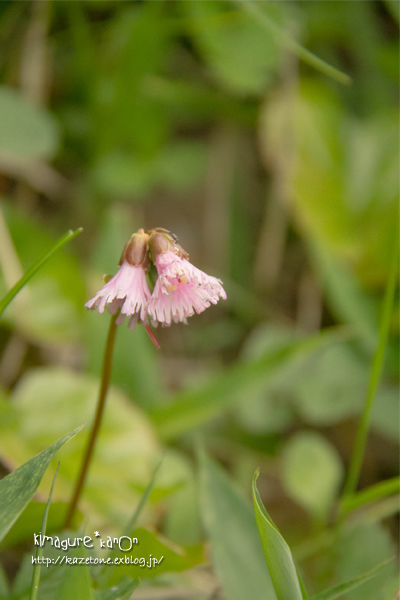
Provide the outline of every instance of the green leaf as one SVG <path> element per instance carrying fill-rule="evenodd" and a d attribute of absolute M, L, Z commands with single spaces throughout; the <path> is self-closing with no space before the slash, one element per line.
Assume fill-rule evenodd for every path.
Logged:
<path fill-rule="evenodd" d="M 332 549 L 330 556 L 331 566 L 335 573 L 336 582 L 350 581 L 364 574 L 395 555 L 396 549 L 391 533 L 380 523 L 359 523 L 351 528 L 343 529 Z M 363 586 L 349 592 L 344 596 L 346 600 L 392 600 L 398 585 L 398 575 L 395 563 L 388 563 L 385 571 L 380 571 Z"/>
<path fill-rule="evenodd" d="M 150 413 L 163 439 L 171 439 L 219 415 L 233 406 L 246 400 L 250 392 L 264 384 L 292 361 L 298 360 L 314 349 L 318 349 L 342 337 L 343 331 L 327 330 L 324 334 L 320 334 L 298 341 L 281 343 L 278 347 L 268 348 L 266 352 L 256 359 L 245 363 L 236 363 L 233 367 L 227 368 L 201 387 L 194 389 L 185 390 L 178 394 L 170 404 L 164 407 L 154 409 Z"/>
<path fill-rule="evenodd" d="M 91 583 L 89 567 L 85 564 L 81 565 L 79 563 L 63 570 L 63 575 L 61 579 L 55 599 L 56 600 L 93 600 L 93 596 L 91 588 Z M 74 549 L 69 555 L 69 558 L 81 558 L 86 553 L 82 547 Z"/>
<path fill-rule="evenodd" d="M 119 564 L 116 569 L 105 569 L 106 580 L 108 585 L 116 584 L 120 581 L 122 576 L 134 578 L 140 577 L 142 579 L 156 577 L 163 573 L 184 571 L 202 563 L 204 559 L 202 547 L 187 548 L 183 548 L 173 543 L 158 533 L 142 528 L 136 528 L 133 535 L 138 539 L 138 546 L 134 545 L 130 553 L 118 551 L 115 557 L 125 560 L 127 556 L 133 560 L 136 558 L 140 561 L 136 564 Z M 150 558 L 160 560 L 159 564 L 152 563 L 148 566 Z"/>
<path fill-rule="evenodd" d="M 2 540 L 29 502 L 36 491 L 39 485 L 45 471 L 57 452 L 64 444 L 78 433 L 83 427 L 83 425 L 73 431 L 65 435 L 46 449 L 10 474 L 3 478 L 0 482 L 0 540 Z"/>
<path fill-rule="evenodd" d="M 256 484 L 259 472 L 257 470 L 253 478 L 252 490 L 256 520 L 266 562 L 268 567 L 278 600 L 303 600 L 303 596 L 290 549 L 268 514 L 261 500 Z"/>
<path fill-rule="evenodd" d="M 96 600 L 129 600 L 134 590 L 138 587 L 140 583 L 140 579 L 134 579 L 134 580 L 127 578 L 115 586 L 107 590 L 101 591 L 96 594 Z"/>
<path fill-rule="evenodd" d="M 296 42 L 282 29 L 261 9 L 259 5 L 251 0 L 234 0 L 246 11 L 254 16 L 254 17 L 275 40 L 281 47 L 292 52 L 305 62 L 339 82 L 348 85 L 351 83 L 351 78 L 337 69 L 333 67 Z"/>
<path fill-rule="evenodd" d="M 12 528 L 3 539 L 0 545 L 0 549 L 9 548 L 28 541 L 31 542 L 34 534 L 40 531 L 40 527 L 44 511 L 47 504 L 43 502 L 31 501 Z M 67 502 L 53 502 L 50 507 L 47 524 L 47 532 L 50 534 L 57 531 L 61 531 L 69 505 Z M 73 524 L 75 529 L 82 520 L 82 513 L 78 512 L 78 517 Z"/>
<path fill-rule="evenodd" d="M 9 588 L 7 579 L 6 574 L 3 567 L 1 563 L 0 564 L 0 600 L 7 600 L 9 597 Z"/>
<path fill-rule="evenodd" d="M 82 232 L 82 227 L 73 232 L 71 230 L 64 234 L 48 253 L 28 269 L 28 270 L 23 276 L 0 301 L 0 316 L 13 299 L 35 274 L 52 256 L 68 242 Z"/>
<path fill-rule="evenodd" d="M 156 477 L 162 463 L 161 459 L 156 466 L 153 472 L 150 480 L 147 486 L 145 491 L 141 497 L 139 502 L 131 518 L 128 523 L 125 527 L 123 531 L 122 535 L 129 536 L 133 534 L 135 530 L 139 517 L 150 495 L 155 483 Z M 105 565 L 102 571 L 101 570 L 100 579 L 104 578 L 105 571 L 107 570 L 109 572 L 106 574 L 110 575 L 112 568 L 113 570 L 116 568 L 118 572 L 118 566 L 112 567 Z M 119 549 L 116 545 L 109 553 L 109 557 L 113 560 L 119 553 Z"/>
<path fill-rule="evenodd" d="M 40 545 L 36 549 L 36 562 L 33 567 L 32 580 L 30 594 L 30 600 L 36 600 L 38 595 L 40 578 L 41 568 L 41 560 L 43 556 L 44 547 Z M 46 535 L 48 515 L 53 493 L 54 486 L 57 474 L 59 468 L 60 462 L 59 462 L 56 469 L 53 479 L 48 499 L 44 513 L 40 530 L 40 533 L 44 536 Z"/>
<path fill-rule="evenodd" d="M 211 70 L 224 87 L 230 91 L 244 95 L 249 94 L 263 94 L 273 80 L 274 75 L 278 68 L 279 50 L 272 36 L 265 33 L 262 28 L 252 17 L 241 11 L 226 10 L 226 3 L 211 0 L 206 2 L 194 2 L 182 3 L 182 7 L 191 18 L 190 23 L 194 40 Z M 280 7 L 264 4 L 264 10 L 272 12 L 279 17 Z"/>
<path fill-rule="evenodd" d="M 277 597 L 264 559 L 253 512 L 248 502 L 240 496 L 227 476 L 218 465 L 203 452 L 200 452 L 200 493 L 201 511 L 203 520 L 211 546 L 211 552 L 214 568 L 223 588 L 224 596 L 229 600 L 276 600 Z M 290 600 L 296 600 L 295 596 Z"/>
<path fill-rule="evenodd" d="M 284 450 L 283 479 L 285 488 L 290 497 L 309 510 L 318 521 L 323 521 L 327 516 L 329 510 L 335 500 L 344 475 L 344 470 L 338 454 L 334 447 L 320 434 L 306 431 L 297 434 L 290 439 Z"/>
<path fill-rule="evenodd" d="M 86 516 L 96 529 L 99 518 L 118 528 L 125 525 L 132 513 L 132 504 L 140 500 L 137 490 L 143 491 L 160 456 L 160 448 L 154 430 L 145 414 L 118 389 L 111 385 L 99 438 L 99 445 L 92 462 L 90 472 L 83 496 L 84 501 L 88 509 Z M 91 422 L 97 402 L 99 379 L 66 369 L 51 367 L 32 369 L 24 375 L 13 390 L 12 399 L 5 407 L 11 411 L 5 419 L 0 417 L 0 456 L 9 464 L 21 464 L 68 428 L 72 429 L 82 422 Z M 80 460 L 86 443 L 87 434 L 75 437 L 62 452 L 62 468 L 56 485 L 61 497 L 69 497 L 76 478 Z M 164 487 L 171 487 L 178 483 L 175 472 L 169 472 L 169 482 L 164 482 Z M 52 479 L 45 473 L 40 491 L 49 488 Z M 3 406 L 0 401 L 0 416 Z"/>
<path fill-rule="evenodd" d="M 310 600 L 333 600 L 336 598 L 340 597 L 345 593 L 350 591 L 358 587 L 375 576 L 385 568 L 393 559 L 389 559 L 360 576 L 353 579 L 342 584 L 340 584 L 311 597 Z"/>
<path fill-rule="evenodd" d="M 59 135 L 58 126 L 51 114 L 42 108 L 38 108 L 32 104 L 20 93 L 10 87 L 0 85 L 0 155 L 7 159 L 22 161 L 52 157 L 58 146 Z"/>

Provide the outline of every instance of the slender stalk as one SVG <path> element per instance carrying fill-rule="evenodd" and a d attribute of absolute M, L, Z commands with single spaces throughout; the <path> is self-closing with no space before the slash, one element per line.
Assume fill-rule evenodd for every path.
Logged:
<path fill-rule="evenodd" d="M 380 326 L 378 347 L 374 356 L 371 368 L 368 390 L 363 412 L 358 428 L 356 439 L 347 479 L 344 490 L 344 497 L 354 493 L 356 489 L 362 466 L 369 429 L 371 416 L 373 408 L 376 393 L 380 380 L 384 362 L 385 353 L 389 332 L 391 316 L 393 312 L 393 308 L 396 288 L 398 268 L 398 239 L 396 233 L 396 242 L 393 254 L 388 281 L 383 304 L 382 317 Z"/>
<path fill-rule="evenodd" d="M 91 431 L 79 474 L 73 495 L 70 502 L 69 509 L 64 524 L 65 529 L 69 528 L 80 498 L 87 475 L 101 423 L 105 405 L 106 398 L 108 390 L 111 372 L 114 343 L 117 329 L 116 320 L 119 313 L 118 310 L 117 314 L 112 316 L 107 338 L 103 363 L 101 383 L 95 418 Z"/>

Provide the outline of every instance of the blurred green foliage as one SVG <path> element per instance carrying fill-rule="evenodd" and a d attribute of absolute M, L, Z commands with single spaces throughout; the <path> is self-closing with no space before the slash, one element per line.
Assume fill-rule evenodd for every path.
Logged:
<path fill-rule="evenodd" d="M 115 274 L 124 243 L 138 227 L 164 226 L 176 233 L 195 265 L 223 279 L 229 300 L 182 324 L 155 332 L 162 351 L 156 351 L 143 328 L 119 327 L 106 414 L 81 507 L 84 525 L 116 534 L 126 525 L 161 455 L 165 456 L 140 522 L 140 537 L 149 553 L 165 552 L 164 572 L 156 572 L 142 585 L 188 590 L 202 599 L 222 591 L 227 600 L 275 597 L 250 504 L 252 473 L 260 465 L 259 489 L 263 502 L 289 544 L 310 595 L 363 574 L 394 554 L 398 507 L 389 495 L 359 507 L 341 532 L 333 532 L 343 480 L 367 390 L 371 360 L 377 344 L 383 294 L 398 226 L 399 172 L 398 102 L 398 4 L 392 0 L 363 2 L 316 1 L 258 2 L 256 12 L 230 0 L 119 1 L 98 0 L 21 2 L 4 0 L 0 6 L 0 297 L 68 230 L 83 226 L 85 232 L 55 256 L 37 273 L 6 311 L 0 326 L 0 461 L 5 475 L 93 416 L 108 322 L 107 314 L 86 313 L 82 304 L 102 286 L 102 274 Z M 398 474 L 398 296 L 360 484 L 363 488 Z M 0 568 L 0 598 L 28 598 L 32 568 L 28 547 L 55 469 L 45 473 L 37 497 L 3 541 L 5 576 Z M 63 448 L 49 519 L 50 532 L 60 526 L 87 434 L 83 432 Z M 391 600 L 396 588 L 395 568 L 390 564 L 373 579 L 343 596 L 344 600 Z M 90 588 L 86 568 L 70 578 L 63 569 L 42 574 L 42 600 L 55 597 L 67 585 Z M 121 594 L 131 594 L 138 573 L 127 567 L 122 583 L 115 572 L 107 590 L 94 589 L 96 599 L 113 598 L 111 586 L 118 581 Z M 305 49 L 350 77 L 347 86 L 311 67 Z M 193 442 L 200 438 L 211 458 L 201 455 L 199 476 Z M 234 485 L 216 464 L 219 460 L 235 481 Z M 5 590 L 21 563 L 9 597 Z M 212 552 L 204 559 L 203 546 Z"/>

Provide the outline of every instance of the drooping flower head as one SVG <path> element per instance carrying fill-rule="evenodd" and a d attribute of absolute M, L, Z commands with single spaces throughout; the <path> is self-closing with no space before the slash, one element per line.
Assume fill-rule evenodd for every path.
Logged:
<path fill-rule="evenodd" d="M 140 228 L 125 246 L 119 264 L 119 270 L 85 306 L 92 310 L 96 308 L 99 313 L 103 313 L 106 306 L 111 314 L 119 313 L 116 323 L 120 324 L 128 316 L 130 329 L 134 328 L 138 322 L 145 325 L 154 343 L 158 345 L 148 325 L 148 317 L 153 326 L 160 324 L 168 326 L 173 322 L 186 322 L 187 317 L 202 312 L 212 304 L 216 304 L 220 298 L 226 299 L 226 294 L 219 279 L 208 275 L 195 267 L 189 261 L 189 256 L 179 244 L 176 236 L 167 230 L 160 228 L 155 228 L 146 232 Z M 158 276 L 152 294 L 145 277 L 150 264 L 155 264 Z"/>
<path fill-rule="evenodd" d="M 90 309 L 97 309 L 99 313 L 103 313 L 106 306 L 111 314 L 115 314 L 120 308 L 120 313 L 115 323 L 120 324 L 128 317 L 130 329 L 134 329 L 137 322 L 146 323 L 147 304 L 151 295 L 146 278 L 146 272 L 149 264 L 148 251 L 148 235 L 140 228 L 137 233 L 133 234 L 129 242 L 125 246 L 119 264 L 119 270 L 99 291 L 85 306 Z"/>
<path fill-rule="evenodd" d="M 153 323 L 160 323 L 165 326 L 169 326 L 173 322 L 186 322 L 186 318 L 203 311 L 212 304 L 216 304 L 220 298 L 226 299 L 226 294 L 219 280 L 206 274 L 192 265 L 188 260 L 189 256 L 177 242 L 176 238 L 156 230 L 150 233 L 149 244 L 152 259 L 157 269 L 158 277 L 152 295 L 148 304 L 148 313 Z"/>

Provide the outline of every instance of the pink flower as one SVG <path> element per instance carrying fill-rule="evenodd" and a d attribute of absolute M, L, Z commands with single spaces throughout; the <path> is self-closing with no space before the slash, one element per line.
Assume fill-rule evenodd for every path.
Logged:
<path fill-rule="evenodd" d="M 216 304 L 220 298 L 226 299 L 226 294 L 221 284 L 222 282 L 214 277 L 210 276 L 193 266 L 184 256 L 179 247 L 178 252 L 170 250 L 163 251 L 155 256 L 154 260 L 158 273 L 158 278 L 148 305 L 147 310 L 154 326 L 159 322 L 164 326 L 168 326 L 173 322 L 186 322 L 186 318 L 203 311 L 212 304 Z"/>
<path fill-rule="evenodd" d="M 106 306 L 111 314 L 115 314 L 120 307 L 121 311 L 116 321 L 118 325 L 124 321 L 125 317 L 129 317 L 129 327 L 133 330 L 138 321 L 144 323 L 146 319 L 146 307 L 151 295 L 146 279 L 145 270 L 141 265 L 137 266 L 130 265 L 125 259 L 115 276 L 99 290 L 95 296 L 84 305 L 91 310 L 97 308 L 99 313 L 103 313 Z"/>

